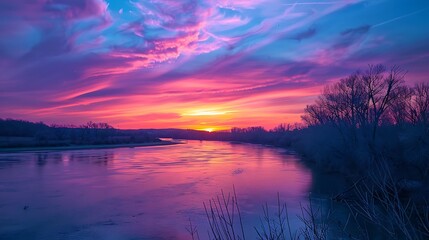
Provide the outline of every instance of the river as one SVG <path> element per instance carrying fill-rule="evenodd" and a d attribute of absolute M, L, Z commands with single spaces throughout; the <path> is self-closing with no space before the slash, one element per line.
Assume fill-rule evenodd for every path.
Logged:
<path fill-rule="evenodd" d="M 209 228 L 203 204 L 220 195 L 222 190 L 226 194 L 232 192 L 235 185 L 246 237 L 254 240 L 257 236 L 254 227 L 261 227 L 262 204 L 267 204 L 271 210 L 277 207 L 277 192 L 288 207 L 292 231 L 300 228 L 303 224 L 298 217 L 301 213 L 301 206 L 308 206 L 308 196 L 317 189 L 332 188 L 332 184 L 339 184 L 335 180 L 322 186 L 320 182 L 314 182 L 317 176 L 300 162 L 297 155 L 285 149 L 249 144 L 209 141 L 188 141 L 184 144 L 164 146 L 106 149 L 35 152 L 0 154 L 0 239 L 184 239 L 190 239 L 190 235 L 186 228 L 190 220 L 197 228 L 201 239 L 206 239 Z"/>

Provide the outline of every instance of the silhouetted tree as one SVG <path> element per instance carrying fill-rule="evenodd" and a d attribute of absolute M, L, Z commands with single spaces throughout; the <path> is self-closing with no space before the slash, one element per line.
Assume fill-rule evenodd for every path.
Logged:
<path fill-rule="evenodd" d="M 411 106 L 413 95 L 414 97 L 414 89 L 410 87 L 406 86 L 402 86 L 397 89 L 397 97 L 393 100 L 389 110 L 390 116 L 390 121 L 392 124 L 403 125 L 411 122 L 412 114 Z"/>
<path fill-rule="evenodd" d="M 423 126 L 427 126 L 429 122 L 429 83 L 419 83 L 421 84 L 417 84 L 414 88 L 414 95 L 411 102 L 410 107 L 410 117 L 412 122 L 416 124 L 418 124 L 419 123 L 425 125 Z"/>
<path fill-rule="evenodd" d="M 381 122 L 380 121 L 387 110 L 397 98 L 401 96 L 400 94 L 402 85 L 404 82 L 404 76 L 407 73 L 397 66 L 392 67 L 392 68 L 388 74 L 386 74 L 386 68 L 382 65 L 370 65 L 369 68 L 363 76 L 363 80 L 366 90 L 366 92 L 369 104 L 368 113 L 369 119 L 368 117 L 369 122 L 372 126 L 372 139 L 375 140 L 376 134 L 377 129 Z"/>
<path fill-rule="evenodd" d="M 373 140 L 375 139 L 378 126 L 382 123 L 381 119 L 386 119 L 387 111 L 395 109 L 395 118 L 400 118 L 397 108 L 406 103 L 406 98 L 410 96 L 410 91 L 403 85 L 404 81 L 405 71 L 396 66 L 392 67 L 390 71 L 386 73 L 386 68 L 382 65 L 370 65 L 367 71 L 363 73 L 357 72 L 331 85 L 326 86 L 321 96 L 317 99 L 315 103 L 306 107 L 305 114 L 302 118 L 308 125 L 332 124 L 341 130 L 350 129 L 354 137 L 356 128 L 365 128 L 371 125 L 371 135 Z"/>

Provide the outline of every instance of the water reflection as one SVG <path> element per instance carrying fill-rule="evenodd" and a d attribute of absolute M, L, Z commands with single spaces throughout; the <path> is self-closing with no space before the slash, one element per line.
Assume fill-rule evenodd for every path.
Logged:
<path fill-rule="evenodd" d="M 185 144 L 166 146 L 135 148 L 88 150 L 36 153 L 4 154 L 0 155 L 0 239 L 67 239 L 71 238 L 86 239 L 123 239 L 146 238 L 169 239 L 190 239 L 185 227 L 189 218 L 196 224 L 204 237 L 208 227 L 202 203 L 219 194 L 222 189 L 227 193 L 235 184 L 248 235 L 256 233 L 252 227 L 260 225 L 259 219 L 262 204 L 267 203 L 275 207 L 277 192 L 286 200 L 292 217 L 293 228 L 298 228 L 301 223 L 296 216 L 300 213 L 299 203 L 306 205 L 312 178 L 311 172 L 296 161 L 297 157 L 281 149 L 264 147 L 256 145 L 201 141 L 189 141 Z"/>
<path fill-rule="evenodd" d="M 114 151 L 112 150 L 103 150 L 105 151 L 96 152 L 90 151 L 86 152 L 82 152 L 72 153 L 69 155 L 64 156 L 67 158 L 69 162 L 76 162 L 90 164 L 105 165 L 103 166 L 107 165 L 114 160 Z"/>

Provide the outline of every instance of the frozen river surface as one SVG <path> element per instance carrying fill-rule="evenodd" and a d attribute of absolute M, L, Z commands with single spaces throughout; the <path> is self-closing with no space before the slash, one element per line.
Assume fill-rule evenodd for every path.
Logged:
<path fill-rule="evenodd" d="M 186 227 L 190 219 L 198 228 L 200 238 L 205 239 L 207 235 L 208 225 L 203 203 L 220 194 L 221 190 L 227 193 L 235 186 L 245 227 L 245 233 L 249 239 L 256 239 L 254 227 L 260 225 L 263 203 L 275 208 L 278 192 L 282 200 L 286 201 L 291 215 L 292 228 L 296 229 L 301 223 L 296 217 L 300 210 L 299 206 L 306 203 L 312 180 L 311 172 L 297 161 L 297 157 L 283 149 L 265 147 L 258 145 L 205 141 L 189 141 L 185 144 L 151 147 L 41 152 L 6 154 L 0 154 L 0 239 L 160 239 L 191 239 Z"/>

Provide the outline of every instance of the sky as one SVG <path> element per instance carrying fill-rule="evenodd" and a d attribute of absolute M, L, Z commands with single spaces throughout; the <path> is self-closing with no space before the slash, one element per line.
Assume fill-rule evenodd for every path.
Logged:
<path fill-rule="evenodd" d="M 429 1 L 424 0 L 243 0 L 5 0 L 0 0 L 0 118 L 11 118 L 65 124 L 80 124 L 89 121 L 106 122 L 118 128 L 178 128 L 212 130 L 222 130 L 234 127 L 262 126 L 269 129 L 279 124 L 299 122 L 305 106 L 313 102 L 324 86 L 371 64 L 399 65 L 408 71 L 406 79 L 408 85 L 429 80 Z"/>

